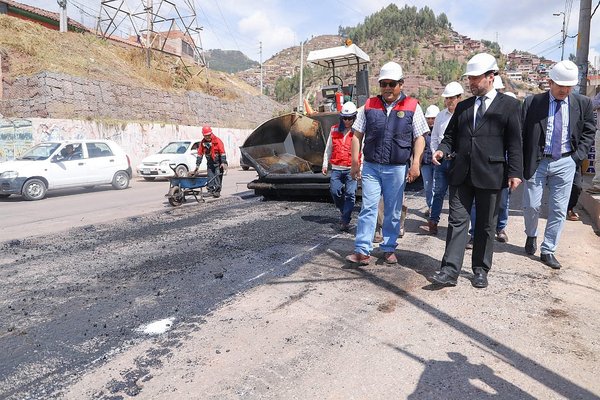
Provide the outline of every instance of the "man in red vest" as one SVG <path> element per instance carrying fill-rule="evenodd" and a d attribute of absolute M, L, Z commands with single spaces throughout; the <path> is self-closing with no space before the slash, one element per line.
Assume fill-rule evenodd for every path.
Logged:
<path fill-rule="evenodd" d="M 202 161 L 203 157 L 206 157 L 207 163 L 207 172 L 208 180 L 207 191 L 215 197 L 220 197 L 220 193 L 222 186 L 222 179 L 223 173 L 227 166 L 228 165 L 225 152 L 224 144 L 219 138 L 214 135 L 210 126 L 203 126 L 202 130 L 203 138 L 198 148 L 198 154 L 196 164 L 196 168 L 192 173 L 196 173 Z"/>
<path fill-rule="evenodd" d="M 343 105 L 340 115 L 340 123 L 332 126 L 330 132 L 323 157 L 322 172 L 326 176 L 329 163 L 331 163 L 330 190 L 334 203 L 341 213 L 340 230 L 346 232 L 349 230 L 349 225 L 351 218 L 351 214 L 355 204 L 355 198 L 357 187 L 357 181 L 352 178 L 350 174 L 351 164 L 351 157 L 352 139 L 353 135 L 352 126 L 356 117 L 357 109 L 353 102 L 347 102 Z"/>

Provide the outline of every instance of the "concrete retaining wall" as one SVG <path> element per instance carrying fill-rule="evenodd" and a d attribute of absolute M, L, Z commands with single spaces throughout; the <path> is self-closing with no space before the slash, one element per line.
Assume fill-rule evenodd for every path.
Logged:
<path fill-rule="evenodd" d="M 187 139 L 192 140 L 202 138 L 201 127 L 181 125 L 129 123 L 123 124 L 110 124 L 91 121 L 35 118 L 27 119 L 5 119 L 0 119 L 0 162 L 18 157 L 25 151 L 36 143 L 51 140 L 80 139 L 110 139 L 120 144 L 130 157 L 133 169 L 145 157 L 158 151 L 169 141 Z M 221 128 L 213 126 L 213 131 L 224 143 L 228 160 L 230 166 L 239 166 L 240 154 L 239 148 L 252 131 L 251 129 L 243 129 Z"/>

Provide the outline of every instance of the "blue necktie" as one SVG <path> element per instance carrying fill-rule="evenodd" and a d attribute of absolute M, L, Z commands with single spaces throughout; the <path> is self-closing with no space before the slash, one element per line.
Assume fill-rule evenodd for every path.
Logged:
<path fill-rule="evenodd" d="M 561 100 L 555 100 L 556 106 L 554 113 L 554 119 L 552 135 L 551 140 L 551 154 L 553 160 L 557 160 L 561 158 L 562 136 L 562 121 Z"/>
<path fill-rule="evenodd" d="M 486 108 L 485 102 L 486 98 L 486 96 L 482 96 L 478 98 L 478 99 L 480 103 L 476 113 L 475 122 L 474 128 L 478 126 L 485 112 Z"/>

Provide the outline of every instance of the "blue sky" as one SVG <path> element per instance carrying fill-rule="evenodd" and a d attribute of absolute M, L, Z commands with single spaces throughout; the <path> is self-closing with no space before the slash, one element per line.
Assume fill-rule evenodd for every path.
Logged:
<path fill-rule="evenodd" d="M 282 49 L 292 46 L 312 36 L 324 34 L 336 34 L 339 26 L 353 26 L 364 21 L 365 17 L 393 2 L 388 0 L 306 0 L 302 2 L 285 0 L 170 0 L 176 3 L 182 15 L 191 15 L 189 4 L 195 4 L 199 27 L 203 27 L 201 38 L 204 49 L 218 48 L 240 50 L 252 59 L 259 60 L 259 42 L 262 42 L 262 57 L 263 61 Z M 568 36 L 577 35 L 580 1 L 550 0 L 491 0 L 484 2 L 473 0 L 450 1 L 446 0 L 415 0 L 407 4 L 419 7 L 428 6 L 437 14 L 445 12 L 455 30 L 472 38 L 498 41 L 505 53 L 515 49 L 524 50 L 556 60 L 560 60 L 561 54 L 560 44 L 563 15 L 553 17 L 553 13 L 564 13 L 571 16 L 566 21 Z M 68 16 L 91 26 L 100 11 L 100 0 L 68 0 Z M 600 8 L 592 20 L 589 62 L 600 64 Z M 23 3 L 58 12 L 57 0 L 16 0 Z M 576 54 L 576 38 L 566 38 L 564 53 L 566 59 L 570 53 Z M 129 9 L 141 11 L 148 0 L 124 0 Z M 408 2 L 392 1 L 402 8 Z M 122 32 L 127 33 L 126 21 L 122 23 Z M 598 1 L 592 0 L 592 12 Z M 566 9 L 566 3 L 572 3 L 571 10 Z M 155 7 L 161 0 L 153 0 Z"/>

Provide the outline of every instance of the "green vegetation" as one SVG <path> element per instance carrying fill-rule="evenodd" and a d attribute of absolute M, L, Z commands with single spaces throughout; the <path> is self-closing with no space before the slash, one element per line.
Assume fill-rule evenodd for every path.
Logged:
<path fill-rule="evenodd" d="M 285 77 L 280 77 L 276 80 L 274 89 L 275 93 L 275 97 L 276 101 L 281 102 L 286 102 L 299 93 L 299 73 L 295 73 L 291 78 Z M 313 68 L 307 66 L 303 68 L 303 86 L 308 86 L 309 82 L 313 80 L 314 73 Z"/>
<path fill-rule="evenodd" d="M 226 50 L 215 49 L 207 51 L 206 55 L 206 61 L 208 62 L 211 69 L 224 72 L 234 73 L 254 67 L 258 66 L 260 64 L 253 60 L 249 59 L 246 55 L 239 51 L 235 50 Z"/>
<path fill-rule="evenodd" d="M 435 13 L 428 6 L 418 9 L 414 6 L 410 7 L 406 5 L 400 10 L 395 4 L 391 4 L 381 10 L 365 18 L 364 23 L 360 24 L 355 27 L 339 27 L 339 35 L 351 38 L 356 43 L 365 43 L 369 40 L 377 39 L 377 45 L 382 51 L 390 50 L 395 51 L 399 46 L 410 47 L 414 45 L 414 41 L 429 36 L 439 33 L 452 27 L 443 13 L 436 17 Z"/>

